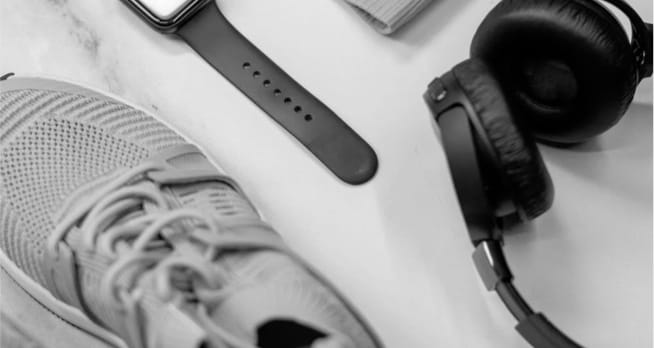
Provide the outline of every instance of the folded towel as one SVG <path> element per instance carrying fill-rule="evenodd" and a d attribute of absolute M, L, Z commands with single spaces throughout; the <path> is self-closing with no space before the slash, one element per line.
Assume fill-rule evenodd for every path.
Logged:
<path fill-rule="evenodd" d="M 384 34 L 391 34 L 409 21 L 429 4 L 434 0 L 345 0 L 351 5 L 368 21 L 380 32 Z"/>

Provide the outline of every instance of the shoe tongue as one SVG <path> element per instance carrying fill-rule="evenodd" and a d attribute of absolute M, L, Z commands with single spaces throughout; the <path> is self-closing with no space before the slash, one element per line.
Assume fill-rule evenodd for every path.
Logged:
<path fill-rule="evenodd" d="M 289 297 L 276 296 L 271 298 L 271 289 L 264 287 L 257 287 L 243 290 L 229 298 L 211 314 L 214 321 L 231 333 L 261 348 L 354 348 L 345 341 L 332 333 L 329 329 L 320 324 L 318 318 L 313 318 L 312 314 Z"/>
<path fill-rule="evenodd" d="M 331 326 L 338 320 L 328 296 L 320 296 L 321 290 L 317 288 L 315 283 L 306 281 L 307 276 L 297 263 L 286 255 L 272 252 L 261 252 L 256 254 L 227 256 L 222 262 L 228 272 L 238 279 L 235 283 L 243 284 L 211 311 L 211 317 L 216 324 L 231 333 L 261 348 L 354 348 L 354 346 Z"/>

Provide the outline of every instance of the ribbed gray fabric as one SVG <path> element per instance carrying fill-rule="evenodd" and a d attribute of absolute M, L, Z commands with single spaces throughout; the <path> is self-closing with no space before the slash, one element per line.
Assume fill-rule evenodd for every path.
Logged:
<path fill-rule="evenodd" d="M 368 21 L 380 32 L 387 35 L 392 33 L 408 22 L 434 0 L 346 0 L 349 4 L 353 6 L 362 17 Z"/>

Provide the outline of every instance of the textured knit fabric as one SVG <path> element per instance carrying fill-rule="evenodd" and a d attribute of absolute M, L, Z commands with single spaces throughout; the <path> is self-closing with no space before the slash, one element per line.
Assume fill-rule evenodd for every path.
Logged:
<path fill-rule="evenodd" d="M 56 228 L 77 206 L 82 205 L 115 178 L 175 149 L 190 145 L 178 134 L 142 111 L 113 99 L 72 85 L 48 80 L 28 79 L 9 87 L 12 81 L 0 82 L 0 251 L 16 264 L 25 274 L 53 293 L 61 293 L 48 282 L 49 258 L 46 254 L 46 244 Z M 222 250 L 210 264 L 212 271 L 220 268 L 225 288 L 232 284 L 235 291 L 219 303 L 211 303 L 207 316 L 212 323 L 255 344 L 258 329 L 262 324 L 280 319 L 291 319 L 338 339 L 346 338 L 350 345 L 329 345 L 335 347 L 375 348 L 380 346 L 336 291 L 294 257 L 279 250 L 261 250 L 256 248 Z M 181 304 L 165 298 L 155 291 L 158 269 L 152 266 L 138 272 L 124 272 L 114 280 L 138 289 L 138 302 L 131 320 L 124 308 L 116 308 L 116 299 L 107 298 L 103 281 L 120 256 L 83 245 L 84 236 L 95 230 L 80 223 L 69 228 L 60 244 L 69 246 L 74 253 L 76 283 L 69 288 L 79 288 L 80 309 L 93 321 L 126 340 L 133 340 L 135 330 L 146 336 L 128 343 L 145 341 L 144 347 L 170 348 L 193 347 L 222 347 L 222 345 L 204 345 L 208 330 L 200 323 L 195 313 L 196 299 Z M 151 213 L 165 215 L 181 210 L 193 210 L 211 217 L 220 226 L 232 226 L 239 221 L 256 221 L 266 226 L 245 196 L 231 184 L 221 181 L 192 180 L 163 184 L 157 189 L 167 203 L 168 210 L 159 210 Z M 184 153 L 166 159 L 167 165 L 188 173 L 204 169 L 221 174 L 203 155 Z M 252 234 L 258 228 L 272 238 L 280 239 L 271 227 L 248 226 L 218 231 L 223 235 L 236 234 L 245 230 Z M 31 347 L 35 345 L 15 346 L 13 342 L 25 342 L 18 327 L 6 327 L 7 346 L 11 348 Z M 175 284 L 180 293 L 192 285 L 190 273 L 176 272 Z M 110 223 L 114 227 L 129 220 L 131 215 L 128 211 L 119 219 Z M 36 332 L 38 342 L 46 342 L 47 331 Z M 115 248 L 130 248 L 126 239 L 116 243 Z M 185 252 L 202 248 L 187 242 Z M 154 208 L 143 202 L 140 214 Z M 187 234 L 199 227 L 185 224 Z M 137 181 L 123 186 L 135 186 L 145 183 Z M 158 247 L 168 252 L 171 247 L 165 244 Z M 91 219 L 89 212 L 82 220 Z M 121 256 L 132 255 L 121 251 Z"/>
<path fill-rule="evenodd" d="M 43 348 L 43 346 L 22 329 L 20 328 L 19 324 L 10 317 L 1 312 L 0 313 L 0 347 L 7 348 Z"/>
<path fill-rule="evenodd" d="M 345 0 L 349 3 L 368 21 L 380 32 L 384 34 L 391 34 L 415 17 L 422 10 L 434 0 Z"/>
<path fill-rule="evenodd" d="M 109 100 L 85 97 L 76 94 L 25 89 L 3 93 L 0 98 L 0 218 L 13 228 L 3 232 L 0 245 L 8 256 L 29 275 L 44 286 L 45 280 L 41 267 L 45 240 L 54 228 L 53 213 L 74 190 L 96 178 L 117 168 L 132 167 L 160 149 L 183 143 L 183 139 L 172 131 L 140 111 Z M 16 210 L 21 212 L 21 219 L 17 219 Z"/>

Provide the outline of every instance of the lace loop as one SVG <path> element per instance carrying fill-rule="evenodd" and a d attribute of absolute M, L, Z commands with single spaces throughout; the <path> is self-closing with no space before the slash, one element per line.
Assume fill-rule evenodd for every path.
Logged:
<path fill-rule="evenodd" d="M 143 205 L 143 201 L 150 201 L 158 206 L 162 208 L 168 206 L 161 194 L 157 195 L 158 191 L 152 184 L 145 187 L 135 187 L 128 190 L 118 191 L 102 199 L 91 211 L 82 226 L 82 230 L 94 232 L 84 234 L 84 246 L 89 250 L 95 247 L 98 235 L 103 232 L 126 212 L 132 209 L 138 208 Z"/>
<path fill-rule="evenodd" d="M 202 222 L 202 227 L 206 227 L 213 233 L 217 234 L 218 230 L 212 223 L 210 218 L 208 218 L 200 212 L 190 209 L 179 209 L 166 214 L 155 221 L 144 230 L 133 245 L 132 248 L 136 250 L 144 250 L 146 245 L 161 233 L 163 228 L 170 226 L 177 222 L 192 219 Z"/>
<path fill-rule="evenodd" d="M 100 286 L 100 291 L 105 299 L 109 299 L 113 308 L 117 310 L 124 310 L 119 294 L 121 290 L 128 291 L 130 289 L 120 288 L 117 286 L 119 277 L 125 269 L 135 265 L 140 266 L 137 271 L 140 270 L 145 270 L 158 262 L 167 255 L 162 253 L 158 255 L 154 253 L 146 254 L 130 253 L 128 255 L 124 255 L 115 261 L 102 278 Z M 133 272 L 134 276 L 140 272 Z"/>
<path fill-rule="evenodd" d="M 117 178 L 100 190 L 87 200 L 87 204 L 71 208 L 71 212 L 62 219 L 48 239 L 47 242 L 47 248 L 52 255 L 57 255 L 57 244 L 64 239 L 66 235 L 75 224 L 86 215 L 89 210 L 96 204 L 98 200 L 114 191 L 147 172 L 166 169 L 160 164 L 147 162 L 133 168 Z"/>
<path fill-rule="evenodd" d="M 194 276 L 198 277 L 204 286 L 214 289 L 220 288 L 227 278 L 224 273 L 215 268 L 206 260 L 197 256 L 191 257 L 185 255 L 164 259 L 157 267 L 156 290 L 158 294 L 164 301 L 168 301 L 172 299 L 171 273 L 176 269 L 188 270 Z M 198 278 L 193 278 L 197 282 Z"/>
<path fill-rule="evenodd" d="M 112 256 L 116 256 L 116 245 L 119 241 L 123 240 L 136 239 L 148 225 L 158 217 L 157 214 L 150 214 L 136 217 L 124 224 L 117 226 L 113 226 L 107 229 L 104 234 L 99 237 L 97 241 L 97 250 L 103 252 Z"/>

